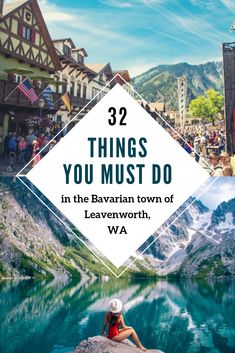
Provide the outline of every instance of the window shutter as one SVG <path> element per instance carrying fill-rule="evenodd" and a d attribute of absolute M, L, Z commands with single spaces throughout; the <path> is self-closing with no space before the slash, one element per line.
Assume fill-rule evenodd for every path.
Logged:
<path fill-rule="evenodd" d="M 35 41 L 36 33 L 34 29 L 31 29 L 31 42 L 34 43 L 35 43 Z"/>
<path fill-rule="evenodd" d="M 23 24 L 19 22 L 18 23 L 18 35 L 22 37 L 23 35 Z"/>

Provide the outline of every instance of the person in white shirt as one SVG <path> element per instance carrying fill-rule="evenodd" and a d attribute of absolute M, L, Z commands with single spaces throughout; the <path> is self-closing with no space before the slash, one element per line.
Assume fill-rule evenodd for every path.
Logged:
<path fill-rule="evenodd" d="M 209 156 L 209 163 L 212 168 L 211 172 L 210 173 L 211 176 L 223 176 L 223 168 L 220 162 L 220 157 L 219 155 L 215 153 L 211 153 Z"/>

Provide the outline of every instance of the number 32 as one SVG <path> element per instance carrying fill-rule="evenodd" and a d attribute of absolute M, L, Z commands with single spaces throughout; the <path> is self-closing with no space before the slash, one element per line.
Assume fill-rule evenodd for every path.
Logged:
<path fill-rule="evenodd" d="M 112 117 L 108 119 L 108 121 L 109 125 L 113 126 L 117 124 L 117 119 L 116 114 L 117 116 L 117 112 L 116 108 L 112 107 L 110 107 L 108 111 Z M 124 121 L 125 118 L 127 114 L 127 109 L 125 107 L 121 107 L 119 110 L 120 120 L 119 124 L 120 126 L 124 126 L 127 125 Z"/>

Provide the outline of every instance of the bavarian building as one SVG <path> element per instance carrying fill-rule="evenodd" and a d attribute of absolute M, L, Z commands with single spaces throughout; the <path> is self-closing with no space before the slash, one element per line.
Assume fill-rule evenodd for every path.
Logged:
<path fill-rule="evenodd" d="M 20 83 L 27 77 L 29 80 L 38 97 L 51 78 L 51 75 L 61 69 L 61 63 L 58 57 L 40 9 L 36 0 L 4 2 L 0 0 L 0 141 L 3 141 L 9 130 L 22 134 L 26 134 L 29 126 L 27 121 L 35 119 L 40 116 L 40 111 L 43 107 L 38 104 L 43 102 L 44 113 L 51 113 L 46 101 L 39 100 L 32 104 L 16 87 Z M 59 106 L 59 102 L 54 106 L 54 111 L 58 110 Z M 55 93 L 54 100 L 58 98 Z"/>
<path fill-rule="evenodd" d="M 86 59 L 88 56 L 87 51 L 83 48 L 77 48 L 71 38 L 62 39 L 54 40 L 53 42 L 62 65 L 62 70 L 54 75 L 54 80 L 61 84 L 54 88 L 56 92 L 61 94 L 69 92 L 71 103 L 73 110 L 71 113 L 67 111 L 66 107 L 62 105 L 55 118 L 57 123 L 61 122 L 62 126 L 69 123 L 73 116 L 80 112 L 78 120 L 84 116 L 95 104 L 99 100 L 106 94 L 115 83 L 114 79 L 109 85 L 109 81 L 113 79 L 113 73 L 110 64 L 87 64 Z M 75 122 L 69 126 L 71 128 Z"/>

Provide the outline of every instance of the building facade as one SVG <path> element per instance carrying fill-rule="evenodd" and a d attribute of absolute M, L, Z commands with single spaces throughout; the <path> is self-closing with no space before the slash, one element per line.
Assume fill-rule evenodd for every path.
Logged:
<path fill-rule="evenodd" d="M 69 124 L 67 131 L 82 117 L 118 82 L 133 96 L 133 92 L 129 85 L 132 81 L 128 71 L 123 69 L 113 72 L 110 63 L 97 64 L 87 63 L 88 54 L 84 48 L 77 48 L 71 38 L 59 39 L 52 41 L 38 4 L 37 0 L 20 0 L 8 2 L 0 1 L 0 149 L 3 150 L 3 141 L 9 132 L 16 132 L 21 135 L 26 135 L 29 129 L 28 120 L 38 121 L 43 118 L 53 119 L 61 127 Z M 32 104 L 16 87 L 26 78 L 28 78 L 36 94 L 41 99 Z M 49 83 L 52 90 L 54 107 L 51 109 L 42 94 Z M 63 104 L 61 97 L 68 92 L 73 109 L 70 113 Z M 70 120 L 81 111 L 78 118 L 70 124 Z M 39 105 L 42 100 L 43 106 Z M 121 77 L 126 81 L 120 80 Z M 118 77 L 114 78 L 117 73 Z"/>
<path fill-rule="evenodd" d="M 77 48 L 71 38 L 62 39 L 54 40 L 53 43 L 61 62 L 62 70 L 53 75 L 54 79 L 61 84 L 54 88 L 55 92 L 62 94 L 66 92 L 70 94 L 71 104 L 72 102 L 73 110 L 70 114 L 63 105 L 56 114 L 56 121 L 62 123 L 62 126 L 67 125 L 70 121 L 78 112 L 82 110 L 79 116 L 78 120 L 92 108 L 98 100 L 102 98 L 111 88 L 112 84 L 105 87 L 113 77 L 112 69 L 111 69 L 110 64 L 86 64 L 85 61 L 88 55 L 84 48 Z M 74 125 L 70 124 L 70 128 Z M 89 101 L 93 98 L 92 102 Z"/>
<path fill-rule="evenodd" d="M 40 108 L 37 102 L 30 104 L 29 100 L 16 89 L 17 85 L 26 77 L 28 77 L 38 96 L 44 87 L 45 80 L 50 80 L 50 75 L 61 69 L 61 64 L 54 47 L 49 33 L 38 4 L 36 0 L 5 2 L 0 0 L 0 101 L 0 133 L 1 141 L 3 141 L 9 130 L 21 133 L 27 133 L 26 116 L 38 116 Z M 50 113 L 49 108 L 45 102 L 44 111 Z M 59 108 L 55 105 L 55 111 Z"/>
<path fill-rule="evenodd" d="M 235 42 L 230 43 L 223 43 L 223 52 L 224 84 L 225 106 L 225 118 L 226 140 L 226 149 L 231 155 L 235 155 Z"/>
<path fill-rule="evenodd" d="M 167 112 L 167 117 L 168 117 L 170 122 L 172 126 L 176 127 L 180 127 L 181 125 L 180 117 L 180 113 L 177 111 L 171 110 Z M 201 118 L 193 117 L 191 116 L 189 111 L 187 111 L 186 114 L 185 124 L 188 125 L 192 125 L 196 124 L 201 123 L 202 119 Z"/>
<path fill-rule="evenodd" d="M 133 82 L 128 71 L 129 70 L 115 70 L 114 69 L 113 74 L 115 78 L 115 82 L 120 84 L 131 96 L 135 97 L 135 93 L 131 87 L 132 85 L 133 87 Z"/>

